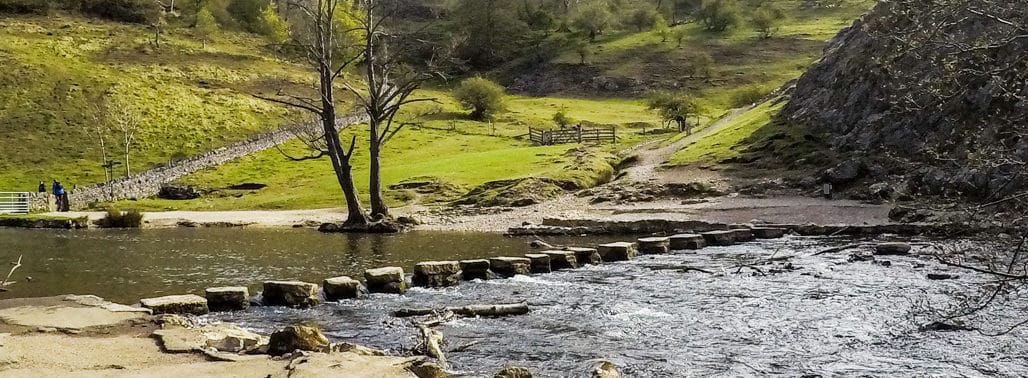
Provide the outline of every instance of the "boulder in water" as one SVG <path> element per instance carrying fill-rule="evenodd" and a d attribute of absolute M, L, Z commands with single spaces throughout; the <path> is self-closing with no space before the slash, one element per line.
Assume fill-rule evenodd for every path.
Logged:
<path fill-rule="evenodd" d="M 706 241 L 702 235 L 694 234 L 680 234 L 669 237 L 669 246 L 671 250 L 694 250 L 701 249 L 706 246 Z"/>
<path fill-rule="evenodd" d="M 612 363 L 608 361 L 602 361 L 594 367 L 591 373 L 591 378 L 621 378 L 621 375 L 617 368 L 617 366 Z"/>
<path fill-rule="evenodd" d="M 552 272 L 551 258 L 548 254 L 541 253 L 537 254 L 527 254 L 524 256 L 530 260 L 530 269 L 531 273 L 539 274 Z"/>
<path fill-rule="evenodd" d="M 759 239 L 775 239 L 784 237 L 786 231 L 782 228 L 762 227 L 755 227 L 751 229 L 754 236 Z"/>
<path fill-rule="evenodd" d="M 735 244 L 735 235 L 734 231 L 730 230 L 724 230 L 720 231 L 716 231 L 706 232 L 701 234 L 709 245 L 722 246 L 726 246 L 730 245 Z"/>
<path fill-rule="evenodd" d="M 520 257 L 497 257 L 489 259 L 490 265 L 490 270 L 497 275 L 501 277 L 512 277 L 516 275 L 528 275 L 531 271 L 531 259 Z"/>
<path fill-rule="evenodd" d="M 646 254 L 665 254 L 669 252 L 670 248 L 670 239 L 667 237 L 649 237 L 645 238 L 640 238 L 637 240 L 639 253 Z"/>
<path fill-rule="evenodd" d="M 207 301 L 205 298 L 192 294 L 186 295 L 175 295 L 153 298 L 142 299 L 141 302 L 142 307 L 149 309 L 155 314 L 186 314 L 203 315 L 209 312 Z"/>
<path fill-rule="evenodd" d="M 415 265 L 412 278 L 412 285 L 423 287 L 442 287 L 455 286 L 461 281 L 461 264 L 457 261 L 434 261 L 432 262 L 422 262 Z"/>
<path fill-rule="evenodd" d="M 368 291 L 374 293 L 403 294 L 407 288 L 404 276 L 404 272 L 402 268 L 398 267 L 382 267 L 384 268 L 369 269 L 364 272 L 365 279 L 367 284 Z"/>
<path fill-rule="evenodd" d="M 598 250 L 594 248 L 576 247 L 567 248 L 567 250 L 574 253 L 576 261 L 579 265 L 594 264 L 598 264 L 602 263 L 602 259 L 598 252 Z"/>
<path fill-rule="evenodd" d="M 490 278 L 490 261 L 485 259 L 474 259 L 470 260 L 462 260 L 459 262 L 462 273 L 462 278 L 465 280 L 470 280 L 477 279 L 486 280 Z"/>
<path fill-rule="evenodd" d="M 326 300 L 331 301 L 337 301 L 343 299 L 350 299 L 359 298 L 363 290 L 362 284 L 358 281 L 346 276 L 340 276 L 342 277 L 337 277 L 325 279 L 322 285 Z"/>
<path fill-rule="evenodd" d="M 210 311 L 233 311 L 244 310 L 249 307 L 249 292 L 247 287 L 216 287 L 205 289 L 205 295 Z"/>
<path fill-rule="evenodd" d="M 607 262 L 622 261 L 632 260 L 635 256 L 635 249 L 633 243 L 625 242 L 602 244 L 598 246 L 597 251 L 603 261 Z"/>
<path fill-rule="evenodd" d="M 532 378 L 533 376 L 531 372 L 527 368 L 514 366 L 505 366 L 505 367 L 496 374 L 495 374 L 493 378 Z"/>
<path fill-rule="evenodd" d="M 552 270 L 556 270 L 573 269 L 578 267 L 577 259 L 574 252 L 570 251 L 560 251 L 552 250 L 542 252 L 550 257 L 550 262 Z"/>
<path fill-rule="evenodd" d="M 908 243 L 890 242 L 892 243 L 881 243 L 875 246 L 875 255 L 908 255 L 912 248 Z"/>
<path fill-rule="evenodd" d="M 272 355 L 280 355 L 293 352 L 297 350 L 308 351 L 322 351 L 329 348 L 329 341 L 324 335 L 318 327 L 311 325 L 293 325 L 276 332 L 271 335 L 268 347 L 268 353 Z"/>
<path fill-rule="evenodd" d="M 316 284 L 297 281 L 268 281 L 263 283 L 263 289 L 262 300 L 264 305 L 271 306 L 281 306 L 301 308 L 305 308 L 314 306 L 320 301 L 318 295 L 318 287 Z"/>

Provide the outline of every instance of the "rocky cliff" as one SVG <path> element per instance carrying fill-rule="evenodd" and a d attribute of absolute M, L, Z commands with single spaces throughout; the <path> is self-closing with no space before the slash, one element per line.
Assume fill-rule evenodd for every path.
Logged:
<path fill-rule="evenodd" d="M 823 58 L 798 80 L 781 118 L 807 126 L 822 138 L 840 162 L 825 178 L 845 185 L 860 179 L 894 182 L 902 193 L 993 197 L 1028 188 L 1023 172 L 1028 156 L 1028 62 L 1028 0 L 897 0 L 881 2 L 873 11 L 834 38 L 825 49 Z"/>

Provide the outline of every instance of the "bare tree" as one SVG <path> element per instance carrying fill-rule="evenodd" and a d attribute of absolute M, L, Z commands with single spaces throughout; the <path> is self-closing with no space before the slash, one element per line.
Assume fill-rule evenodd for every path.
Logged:
<path fill-rule="evenodd" d="M 132 147 L 135 142 L 135 135 L 139 128 L 140 123 L 138 117 L 125 104 L 110 98 L 104 102 L 108 119 L 108 123 L 111 128 L 119 132 L 124 154 L 125 177 L 129 177 L 131 174 L 130 156 Z"/>
<path fill-rule="evenodd" d="M 436 100 L 431 98 L 415 98 L 411 96 L 426 81 L 433 77 L 431 70 L 419 70 L 400 62 L 399 56 L 390 52 L 390 42 L 400 41 L 400 36 L 390 34 L 384 29 L 389 17 L 382 8 L 382 3 L 376 0 L 359 0 L 360 4 L 357 15 L 352 18 L 360 25 L 361 33 L 365 38 L 360 53 L 363 57 L 364 63 L 363 71 L 366 88 L 358 88 L 350 84 L 344 84 L 357 99 L 359 105 L 369 116 L 370 189 L 371 213 L 374 218 L 388 218 L 389 212 L 382 195 L 381 162 L 382 148 L 390 139 L 403 129 L 406 123 L 396 121 L 397 114 L 403 106 L 417 102 Z"/>
<path fill-rule="evenodd" d="M 106 99 L 102 98 L 92 100 L 89 117 L 92 122 L 90 126 L 100 148 L 101 155 L 105 176 L 105 181 L 110 181 L 113 177 L 110 161 L 107 154 L 106 142 L 110 129 L 107 114 L 108 111 L 107 106 Z"/>
<path fill-rule="evenodd" d="M 352 9 L 352 3 L 342 0 L 289 0 L 287 9 L 295 13 L 289 18 L 292 22 L 291 33 L 294 45 L 302 51 L 307 62 L 317 75 L 318 96 L 310 96 L 291 94 L 282 91 L 270 96 L 257 94 L 256 97 L 308 112 L 316 119 L 321 128 L 320 133 L 323 143 L 316 146 L 319 151 L 317 155 L 328 156 L 339 185 L 345 197 L 348 215 L 345 224 L 349 226 L 363 226 L 369 222 L 361 204 L 353 178 L 351 161 L 356 145 L 356 136 L 352 137 L 348 146 L 344 145 L 339 137 L 341 129 L 337 124 L 337 107 L 334 83 L 345 71 L 363 57 L 362 53 L 354 51 L 355 41 L 360 39 L 356 33 L 361 29 L 347 27 L 344 18 Z"/>

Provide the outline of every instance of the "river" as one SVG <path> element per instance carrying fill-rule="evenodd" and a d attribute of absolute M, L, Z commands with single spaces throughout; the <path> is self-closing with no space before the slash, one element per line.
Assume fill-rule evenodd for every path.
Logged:
<path fill-rule="evenodd" d="M 528 315 L 499 318 L 465 318 L 443 325 L 451 367 L 472 376 L 490 375 L 505 364 L 523 365 L 544 377 L 582 376 L 597 359 L 611 359 L 630 377 L 743 376 L 1028 376 L 1028 333 L 1022 329 L 994 338 L 971 331 L 939 332 L 918 329 L 928 318 L 918 311 L 927 300 L 937 306 L 952 302 L 949 293 L 979 286 L 985 277 L 946 269 L 926 256 L 887 257 L 888 264 L 848 260 L 849 252 L 812 256 L 817 250 L 853 242 L 845 239 L 789 237 L 728 247 L 709 247 L 693 254 L 677 253 L 513 279 L 469 282 L 449 289 L 413 289 L 405 296 L 373 294 L 370 298 L 329 303 L 307 310 L 261 307 L 235 313 L 216 313 L 200 318 L 205 322 L 229 321 L 265 334 L 297 321 L 317 321 L 332 340 L 355 342 L 405 355 L 418 343 L 410 320 L 390 317 L 390 312 L 399 308 L 527 301 L 533 310 Z M 416 233 L 388 236 L 325 235 L 307 230 L 213 229 L 71 232 L 0 230 L 0 262 L 25 254 L 23 271 L 35 279 L 17 283 L 7 295 L 30 296 L 86 292 L 129 303 L 145 296 L 201 291 L 207 286 L 247 284 L 255 291 L 264 279 L 298 278 L 314 282 L 338 274 L 357 276 L 364 268 L 396 265 L 408 268 L 418 261 L 522 254 L 531 250 L 525 239 L 489 234 L 447 233 Z M 1018 300 L 983 320 L 996 330 L 1022 319 L 1028 305 Z M 740 269 L 735 266 L 766 260 L 771 256 L 789 256 L 790 270 L 780 263 Z M 587 245 L 612 238 L 554 238 L 555 243 Z M 958 273 L 957 280 L 928 281 L 926 273 Z M 933 242 L 958 246 L 979 243 L 971 241 Z"/>

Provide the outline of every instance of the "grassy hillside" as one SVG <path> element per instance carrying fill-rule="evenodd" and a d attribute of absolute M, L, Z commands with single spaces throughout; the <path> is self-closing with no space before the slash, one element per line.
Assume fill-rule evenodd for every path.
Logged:
<path fill-rule="evenodd" d="M 90 102 L 107 90 L 119 102 L 124 103 L 140 121 L 136 147 L 130 155 L 135 171 L 166 162 L 172 157 L 196 154 L 279 126 L 284 109 L 250 97 L 249 91 L 273 80 L 303 81 L 304 72 L 298 67 L 278 60 L 263 52 L 264 41 L 248 34 L 227 33 L 217 36 L 203 49 L 199 40 L 188 34 L 189 29 L 173 29 L 163 35 L 160 49 L 153 46 L 153 33 L 143 26 L 91 20 L 75 16 L 41 17 L 0 17 L 0 102 L 0 150 L 5 155 L 0 161 L 0 190 L 31 190 L 38 181 L 56 178 L 68 183 L 81 185 L 99 182 L 104 178 L 98 142 L 91 131 Z M 111 134 L 108 143 L 114 151 L 119 151 L 118 134 Z"/>

